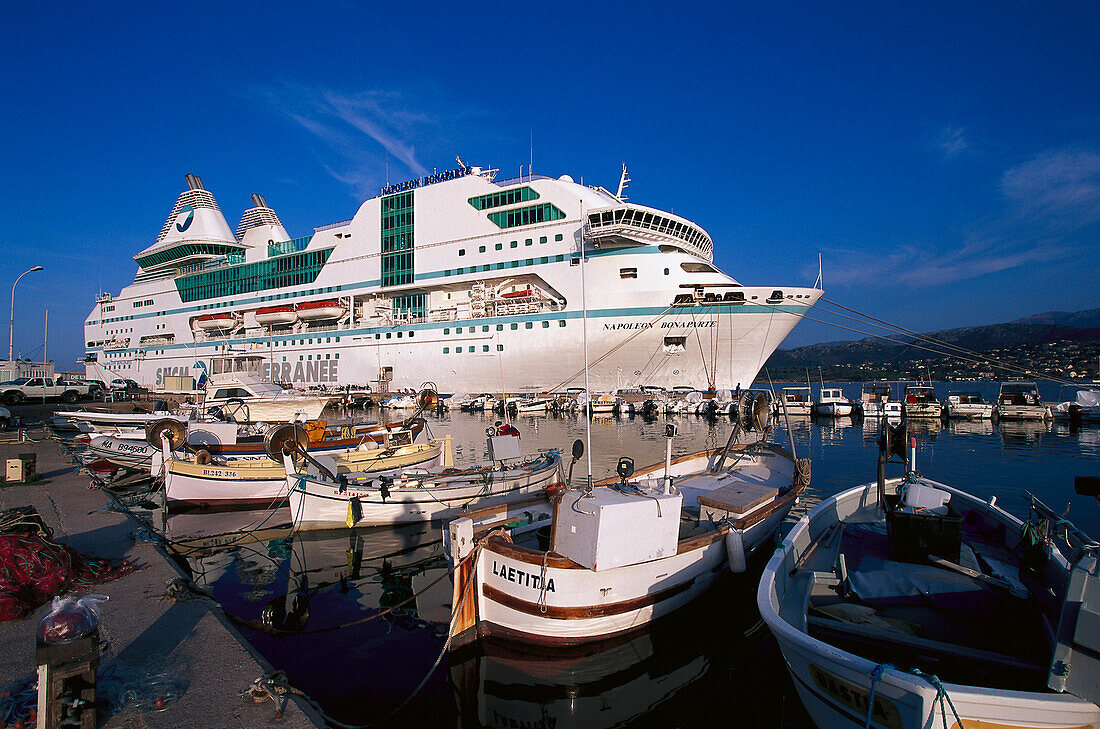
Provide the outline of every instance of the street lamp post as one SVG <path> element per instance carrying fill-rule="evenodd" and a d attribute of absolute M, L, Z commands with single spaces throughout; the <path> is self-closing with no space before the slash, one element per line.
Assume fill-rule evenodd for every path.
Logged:
<path fill-rule="evenodd" d="M 13 357 L 13 339 L 14 317 L 14 302 L 15 288 L 21 278 L 28 273 L 44 270 L 42 266 L 36 266 L 21 274 L 16 279 L 12 286 L 11 305 L 9 325 L 9 346 L 8 361 L 10 362 Z"/>

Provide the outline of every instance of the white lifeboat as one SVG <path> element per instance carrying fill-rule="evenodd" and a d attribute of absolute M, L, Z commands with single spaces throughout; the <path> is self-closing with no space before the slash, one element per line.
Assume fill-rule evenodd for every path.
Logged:
<path fill-rule="evenodd" d="M 193 325 L 194 327 L 203 331 L 223 331 L 233 328 L 237 322 L 236 318 L 230 313 L 213 313 L 200 316 L 194 320 Z"/>
<path fill-rule="evenodd" d="M 321 300 L 319 301 L 306 302 L 297 304 L 296 309 L 297 317 L 304 321 L 319 321 L 335 319 L 343 315 L 347 308 L 335 300 Z"/>
<path fill-rule="evenodd" d="M 258 324 L 271 327 L 292 325 L 299 318 L 292 305 L 283 305 L 281 306 L 275 306 L 263 307 L 255 311 L 255 318 Z"/>

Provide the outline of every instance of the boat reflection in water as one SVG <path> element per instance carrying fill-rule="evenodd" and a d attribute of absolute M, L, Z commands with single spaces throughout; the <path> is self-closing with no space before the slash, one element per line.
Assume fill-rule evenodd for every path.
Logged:
<path fill-rule="evenodd" d="M 993 419 L 975 419 L 971 420 L 961 419 L 953 419 L 948 422 L 947 428 L 952 435 L 963 436 L 989 436 L 993 434 L 995 428 Z"/>
<path fill-rule="evenodd" d="M 1051 429 L 1051 421 L 1041 420 L 1010 420 L 1000 419 L 997 423 L 1002 442 L 1006 445 L 1038 444 Z"/>
<path fill-rule="evenodd" d="M 753 720 L 749 706 L 738 705 L 738 721 L 745 726 L 778 726 L 777 711 L 783 690 L 779 683 L 767 677 L 784 670 L 777 658 L 769 634 L 750 603 L 760 570 L 759 564 L 746 575 L 732 576 L 709 594 L 646 629 L 604 642 L 571 648 L 546 648 L 489 638 L 450 655 L 450 675 L 461 729 L 484 727 L 495 729 L 532 728 L 651 726 L 658 727 L 683 726 L 684 716 L 691 716 L 693 724 L 710 718 L 717 722 L 729 719 L 729 704 L 715 697 L 729 696 L 729 681 L 735 681 L 744 695 L 756 695 L 761 714 Z"/>

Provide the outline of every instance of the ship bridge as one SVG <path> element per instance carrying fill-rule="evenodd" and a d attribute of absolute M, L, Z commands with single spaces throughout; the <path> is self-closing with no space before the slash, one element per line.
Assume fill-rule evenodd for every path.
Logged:
<path fill-rule="evenodd" d="M 599 247 L 650 245 L 669 246 L 699 257 L 709 262 L 713 260 L 713 244 L 709 235 L 697 225 L 675 215 L 648 207 L 632 204 L 621 204 L 610 207 L 588 210 L 584 235 Z"/>

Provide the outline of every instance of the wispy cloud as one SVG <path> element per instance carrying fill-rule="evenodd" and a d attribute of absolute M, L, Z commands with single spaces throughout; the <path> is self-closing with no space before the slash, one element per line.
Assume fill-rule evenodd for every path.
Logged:
<path fill-rule="evenodd" d="M 1090 151 L 1064 150 L 1045 153 L 1005 171 L 998 180 L 1004 203 L 1001 211 L 976 223 L 953 245 L 927 241 L 898 245 L 885 255 L 869 256 L 867 251 L 833 249 L 826 257 L 842 263 L 833 275 L 834 280 L 851 285 L 876 285 L 885 281 L 898 282 L 914 288 L 942 286 L 1024 266 L 1095 254 L 1096 242 L 1079 234 L 1081 230 L 1100 221 L 1100 154 Z"/>
<path fill-rule="evenodd" d="M 345 93 L 330 89 L 287 84 L 263 89 L 259 92 L 266 102 L 299 125 L 328 149 L 319 156 L 322 166 L 336 179 L 348 185 L 357 197 L 374 191 L 385 179 L 387 168 L 398 178 L 428 174 L 428 170 L 417 157 L 416 142 L 439 137 L 439 123 L 430 113 L 416 109 L 401 94 L 379 90 Z"/>
<path fill-rule="evenodd" d="M 1100 221 L 1100 153 L 1088 151 L 1060 151 L 1043 154 L 1005 173 L 1001 181 L 1001 189 L 1005 195 L 1017 203 L 1025 216 L 1043 216 L 1061 228 L 1075 230 Z"/>
<path fill-rule="evenodd" d="M 967 137 L 966 129 L 961 127 L 944 127 L 939 133 L 932 146 L 946 159 L 953 159 L 973 149 Z"/>

